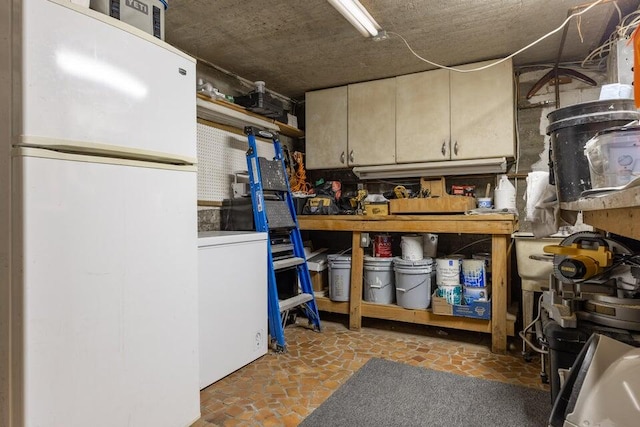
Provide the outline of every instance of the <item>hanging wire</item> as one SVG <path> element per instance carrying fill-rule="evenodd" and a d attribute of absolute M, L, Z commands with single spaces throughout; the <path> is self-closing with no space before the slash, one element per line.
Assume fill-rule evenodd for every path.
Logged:
<path fill-rule="evenodd" d="M 469 69 L 462 69 L 453 67 L 449 67 L 429 60 L 424 58 L 415 52 L 406 39 L 398 33 L 387 30 L 387 34 L 391 34 L 397 36 L 402 40 L 413 55 L 422 61 L 439 68 L 462 73 L 467 73 L 479 71 L 490 68 L 508 60 L 530 48 L 556 33 L 563 29 L 568 22 L 574 17 L 578 17 L 587 12 L 597 5 L 603 2 L 605 0 L 598 0 L 579 12 L 576 12 L 567 17 L 560 26 L 539 38 L 522 48 L 508 56 L 486 65 L 480 67 Z"/>

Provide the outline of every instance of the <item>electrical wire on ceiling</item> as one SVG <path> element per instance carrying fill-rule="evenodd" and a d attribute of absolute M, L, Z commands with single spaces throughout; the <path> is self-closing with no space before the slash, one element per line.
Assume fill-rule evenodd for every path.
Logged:
<path fill-rule="evenodd" d="M 529 44 L 508 56 L 484 66 L 470 69 L 463 69 L 451 67 L 436 63 L 425 58 L 416 53 L 405 38 L 398 33 L 390 31 L 385 32 L 388 34 L 397 36 L 403 41 L 412 54 L 422 61 L 439 68 L 445 69 L 456 72 L 465 73 L 480 71 L 497 65 L 508 60 L 530 48 L 563 29 L 572 18 L 577 16 L 578 17 L 587 12 L 597 5 L 606 0 L 597 0 L 579 12 L 572 14 L 565 19 L 560 26 Z"/>
<path fill-rule="evenodd" d="M 629 39 L 633 31 L 640 23 L 640 9 L 622 17 L 622 13 L 616 2 L 613 2 L 618 12 L 619 22 L 616 29 L 603 44 L 594 49 L 580 64 L 582 68 L 600 70 L 604 68 L 606 58 L 619 40 Z"/>

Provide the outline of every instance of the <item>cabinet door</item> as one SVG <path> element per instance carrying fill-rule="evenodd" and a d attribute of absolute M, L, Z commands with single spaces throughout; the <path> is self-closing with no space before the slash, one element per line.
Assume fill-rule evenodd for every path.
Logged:
<path fill-rule="evenodd" d="M 395 102 L 396 78 L 348 85 L 348 147 L 349 151 L 348 158 L 350 166 L 391 164 L 395 163 Z"/>
<path fill-rule="evenodd" d="M 449 160 L 450 156 L 449 142 L 450 136 L 449 70 L 437 70 L 396 77 L 396 162 L 405 163 Z"/>
<path fill-rule="evenodd" d="M 305 115 L 306 127 L 305 131 L 306 151 L 306 166 L 307 170 L 329 168 L 347 168 L 347 95 L 348 91 L 347 86 L 334 88 L 306 93 L 306 111 Z"/>
<path fill-rule="evenodd" d="M 514 138 L 514 99 L 512 62 L 509 60 L 482 71 L 467 73 L 451 72 L 450 84 L 451 98 L 451 159 L 468 159 L 498 157 L 514 157 L 515 153 Z M 488 61 L 483 63 L 469 64 L 463 68 L 475 68 L 494 61 Z"/>

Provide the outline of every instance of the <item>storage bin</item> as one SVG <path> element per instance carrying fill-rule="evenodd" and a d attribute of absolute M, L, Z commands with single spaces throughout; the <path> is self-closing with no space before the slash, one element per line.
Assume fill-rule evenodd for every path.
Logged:
<path fill-rule="evenodd" d="M 586 143 L 584 152 L 588 159 L 592 188 L 598 188 L 624 186 L 640 176 L 640 125 L 630 127 L 619 127 L 607 129 L 600 132 Z"/>
<path fill-rule="evenodd" d="M 165 32 L 164 27 L 164 15 L 165 11 L 168 7 L 168 0 L 90 0 L 90 8 L 119 20 L 142 30 L 164 41 Z"/>

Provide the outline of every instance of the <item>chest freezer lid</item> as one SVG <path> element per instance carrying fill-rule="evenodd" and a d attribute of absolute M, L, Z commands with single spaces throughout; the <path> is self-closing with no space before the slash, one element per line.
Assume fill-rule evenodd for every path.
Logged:
<path fill-rule="evenodd" d="M 229 244 L 259 241 L 266 241 L 267 237 L 267 233 L 261 232 L 233 231 L 208 231 L 206 232 L 198 232 L 198 248 Z"/>

